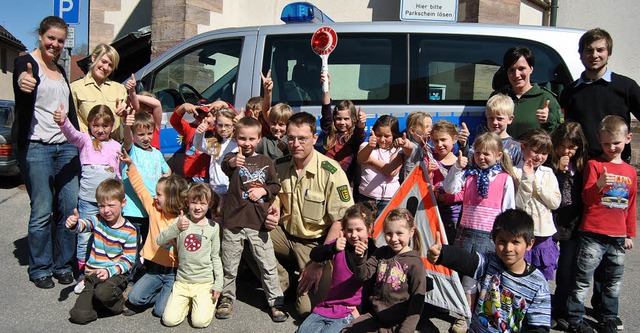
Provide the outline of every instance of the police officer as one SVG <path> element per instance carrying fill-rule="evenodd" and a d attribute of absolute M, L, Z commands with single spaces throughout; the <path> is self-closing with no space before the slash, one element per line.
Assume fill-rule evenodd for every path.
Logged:
<path fill-rule="evenodd" d="M 278 264 L 278 271 L 283 292 L 289 287 L 289 272 L 283 266 L 292 268 L 301 272 L 296 303 L 296 310 L 303 317 L 309 314 L 316 303 L 322 300 L 328 289 L 331 278 L 331 265 L 323 265 L 310 261 L 309 254 L 312 248 L 335 239 L 339 236 L 341 225 L 340 221 L 346 209 L 354 204 L 346 175 L 337 162 L 314 150 L 317 138 L 315 117 L 305 111 L 293 115 L 287 122 L 287 144 L 291 155 L 277 160 L 276 167 L 281 185 L 281 189 L 274 203 L 270 208 L 270 214 L 265 224 L 268 229 L 272 229 L 271 235 Z"/>

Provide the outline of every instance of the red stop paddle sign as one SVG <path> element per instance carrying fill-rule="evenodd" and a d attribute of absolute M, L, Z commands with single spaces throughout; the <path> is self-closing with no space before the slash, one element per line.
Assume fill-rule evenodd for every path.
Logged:
<path fill-rule="evenodd" d="M 327 55 L 331 53 L 335 48 L 337 44 L 337 35 L 335 31 L 331 28 L 325 26 L 318 29 L 314 34 L 311 40 L 311 45 L 314 52 L 319 55 Z"/>
<path fill-rule="evenodd" d="M 319 55 L 322 61 L 322 72 L 328 74 L 328 57 L 330 53 L 334 50 L 337 44 L 337 35 L 335 31 L 331 28 L 325 26 L 320 28 L 316 31 L 312 37 L 311 42 L 311 46 L 314 52 Z M 324 81 L 323 84 L 322 89 L 324 93 L 329 93 L 329 88 L 328 81 Z"/>

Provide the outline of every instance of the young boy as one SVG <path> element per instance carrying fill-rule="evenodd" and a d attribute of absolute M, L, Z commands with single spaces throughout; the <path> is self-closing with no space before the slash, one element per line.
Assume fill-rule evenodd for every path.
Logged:
<path fill-rule="evenodd" d="M 217 319 L 225 319 L 230 316 L 236 292 L 235 281 L 245 240 L 249 242 L 252 255 L 260 269 L 262 286 L 267 298 L 271 317 L 274 322 L 285 322 L 288 316 L 282 309 L 283 296 L 277 272 L 276 260 L 271 239 L 264 225 L 270 204 L 280 190 L 280 186 L 273 160 L 266 156 L 256 153 L 255 149 L 260 139 L 261 126 L 258 120 L 250 117 L 244 117 L 237 122 L 235 136 L 238 146 L 239 152 L 226 154 L 222 163 L 222 169 L 229 178 L 230 183 L 225 203 L 222 210 L 224 224 L 221 245 L 224 268 L 224 285 L 216 313 Z"/>
<path fill-rule="evenodd" d="M 147 91 L 143 91 L 139 93 L 136 92 L 136 82 L 134 74 L 132 74 L 130 79 L 126 81 L 125 86 L 128 92 L 128 101 L 132 108 L 136 112 L 146 112 L 152 114 L 155 124 L 154 132 L 151 144 L 156 149 L 160 150 L 160 128 L 162 120 L 162 114 L 163 112 L 161 103 L 153 93 Z"/>
<path fill-rule="evenodd" d="M 246 104 L 244 116 L 246 116 L 254 118 L 260 120 L 259 116 L 260 116 L 262 108 L 263 99 L 259 96 L 254 96 L 249 99 Z"/>
<path fill-rule="evenodd" d="M 176 244 L 179 260 L 178 270 L 173 288 L 162 316 L 162 323 L 167 326 L 175 326 L 184 321 L 189 311 L 192 325 L 197 328 L 204 328 L 208 326 L 213 318 L 215 302 L 220 294 L 223 282 L 222 264 L 219 253 L 220 249 L 220 234 L 219 225 L 215 223 L 212 224 L 206 216 L 208 210 L 212 207 L 214 195 L 207 183 L 196 183 L 189 188 L 186 199 L 188 207 L 188 218 L 182 213 L 173 224 L 159 234 L 156 240 L 158 246 L 164 247 L 168 244 Z"/>
<path fill-rule="evenodd" d="M 122 209 L 126 203 L 123 183 L 118 179 L 107 179 L 100 183 L 96 191 L 96 198 L 98 203 L 99 215 L 93 216 L 86 220 L 79 219 L 78 211 L 74 209 L 74 214 L 68 217 L 65 224 L 67 228 L 77 233 L 90 232 L 94 234 L 94 238 L 89 258 L 85 267 L 84 289 L 78 297 L 74 306 L 70 311 L 70 321 L 79 324 L 86 324 L 97 319 L 97 313 L 94 308 L 94 304 L 99 304 L 115 314 L 123 312 L 124 301 L 123 292 L 127 286 L 128 278 L 128 272 L 131 268 L 136 256 L 136 228 L 122 216 Z"/>
<path fill-rule="evenodd" d="M 522 150 L 520 143 L 512 138 L 507 132 L 508 125 L 512 123 L 514 119 L 514 102 L 508 95 L 500 94 L 496 94 L 487 101 L 485 114 L 487 121 L 487 129 L 499 135 L 502 141 L 504 150 L 506 151 L 511 158 L 513 165 L 519 165 L 523 158 Z"/>
<path fill-rule="evenodd" d="M 269 71 L 266 77 L 261 74 L 265 95 L 262 101 L 262 105 L 259 118 L 262 128 L 261 132 L 263 137 L 258 144 L 255 149 L 258 154 L 263 154 L 275 160 L 284 156 L 289 155 L 286 138 L 286 123 L 293 113 L 292 109 L 286 103 L 279 103 L 271 107 L 273 84 Z"/>
<path fill-rule="evenodd" d="M 176 108 L 170 118 L 170 123 L 175 130 L 182 136 L 183 143 L 185 146 L 185 158 L 183 166 L 183 176 L 195 182 L 207 182 L 210 157 L 197 150 L 193 145 L 193 138 L 197 128 L 205 118 L 209 124 L 215 124 L 215 115 L 217 111 L 223 108 L 230 108 L 235 110 L 232 105 L 223 101 L 217 101 L 210 104 L 197 106 L 190 103 L 184 103 Z M 193 114 L 195 122 L 190 123 L 183 119 L 185 113 Z"/>
<path fill-rule="evenodd" d="M 623 161 L 621 156 L 626 144 L 630 143 L 632 137 L 623 117 L 608 115 L 601 121 L 598 131 L 598 139 L 604 153 L 600 156 L 588 161 L 584 170 L 584 187 L 583 196 L 584 208 L 583 219 L 579 229 L 581 231 L 575 269 L 575 280 L 567 302 L 569 328 L 568 332 L 594 332 L 582 319 L 585 313 L 584 302 L 596 269 L 607 273 L 600 277 L 601 286 L 600 304 L 592 304 L 599 323 L 599 333 L 616 333 L 619 297 L 624 267 L 625 250 L 631 250 L 633 246 L 632 238 L 636 238 L 636 208 L 637 174 L 634 168 Z"/>
<path fill-rule="evenodd" d="M 161 177 L 170 175 L 171 171 L 161 152 L 151 146 L 155 125 L 152 115 L 145 112 L 141 112 L 134 115 L 128 115 L 125 121 L 124 140 L 123 147 L 136 165 L 148 191 L 155 197 L 156 184 Z M 139 235 L 141 239 L 141 246 L 145 241 L 148 230 L 149 218 L 128 177 L 126 171 L 128 167 L 125 164 L 122 171 L 122 176 L 125 188 L 125 193 L 128 205 L 124 206 L 123 214 L 132 224 L 138 228 Z"/>
<path fill-rule="evenodd" d="M 473 310 L 469 332 L 549 332 L 551 321 L 550 294 L 548 284 L 542 273 L 524 260 L 525 252 L 532 248 L 534 241 L 534 224 L 532 219 L 525 211 L 509 209 L 499 215 L 495 220 L 491 234 L 495 245 L 496 253 L 469 253 L 459 248 L 441 243 L 440 234 L 436 232 L 436 243 L 429 248 L 427 256 L 429 262 L 446 266 L 479 281 L 480 292 Z"/>

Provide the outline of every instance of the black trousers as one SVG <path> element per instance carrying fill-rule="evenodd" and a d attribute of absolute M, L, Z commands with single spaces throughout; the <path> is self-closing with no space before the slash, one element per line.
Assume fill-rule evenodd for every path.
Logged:
<path fill-rule="evenodd" d="M 79 324 L 86 324 L 97 319 L 98 315 L 95 308 L 103 308 L 117 315 L 123 311 L 124 303 L 123 292 L 126 288 L 129 277 L 126 275 L 115 275 L 102 282 L 97 278 L 95 274 L 85 276 L 85 285 L 84 289 L 78 297 L 74 306 L 70 311 L 70 321 Z"/>

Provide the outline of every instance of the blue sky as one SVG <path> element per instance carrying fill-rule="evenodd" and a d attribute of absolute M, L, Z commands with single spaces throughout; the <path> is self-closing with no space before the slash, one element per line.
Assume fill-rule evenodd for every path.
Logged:
<path fill-rule="evenodd" d="M 12 2 L 10 6 L 6 3 L 2 6 L 2 10 L 0 16 L 0 24 L 27 47 L 29 51 L 33 49 L 37 46 L 37 35 L 36 31 L 41 20 L 47 16 L 53 15 L 53 0 L 19 0 Z M 86 45 L 88 38 L 88 5 L 89 0 L 80 0 L 80 25 L 75 25 L 75 44 L 76 48 L 85 43 Z"/>

